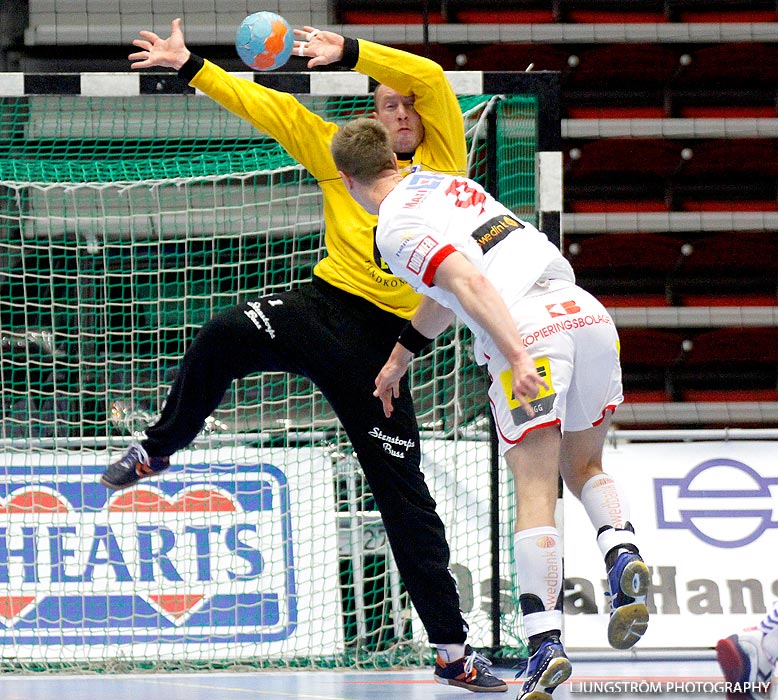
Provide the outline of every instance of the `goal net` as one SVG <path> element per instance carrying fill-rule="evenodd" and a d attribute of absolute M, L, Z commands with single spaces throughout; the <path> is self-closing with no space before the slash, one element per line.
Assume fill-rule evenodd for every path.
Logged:
<path fill-rule="evenodd" d="M 314 385 L 299 376 L 267 372 L 236 382 L 191 448 L 175 455 L 169 474 L 112 494 L 98 483 L 104 466 L 153 422 L 192 334 L 212 315 L 253 295 L 287 289 L 310 279 L 312 267 L 323 254 L 321 198 L 316 182 L 275 143 L 200 94 L 71 95 L 40 93 L 4 97 L 0 102 L 0 402 L 0 670 L 236 668 L 263 666 L 379 666 L 428 662 L 428 644 L 395 568 L 375 505 L 336 417 Z M 511 494 L 505 470 L 499 470 L 499 498 L 490 487 L 491 452 L 485 378 L 473 362 L 467 330 L 454 326 L 414 365 L 412 380 L 422 434 L 423 466 L 452 546 L 452 564 L 474 647 L 494 647 L 497 628 L 500 649 L 522 651 L 520 620 L 510 575 Z M 468 132 L 471 174 L 493 188 L 521 216 L 536 221 L 537 95 L 478 95 L 460 97 Z M 332 121 L 371 112 L 371 97 L 300 94 L 300 101 Z M 495 508 L 500 512 L 497 534 L 490 518 Z"/>

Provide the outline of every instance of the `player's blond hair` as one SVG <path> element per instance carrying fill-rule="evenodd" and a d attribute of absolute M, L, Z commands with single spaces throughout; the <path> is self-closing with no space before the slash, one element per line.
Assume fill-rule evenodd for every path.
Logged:
<path fill-rule="evenodd" d="M 360 117 L 341 126 L 332 139 L 331 150 L 336 168 L 363 184 L 370 183 L 386 170 L 396 170 L 396 159 L 390 141 L 390 135 L 386 127 L 375 119 Z"/>

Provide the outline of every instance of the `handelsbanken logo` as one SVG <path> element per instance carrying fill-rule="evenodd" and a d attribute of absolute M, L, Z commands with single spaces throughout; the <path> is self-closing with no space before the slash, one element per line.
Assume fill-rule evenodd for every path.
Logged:
<path fill-rule="evenodd" d="M 703 461 L 682 478 L 659 478 L 654 480 L 658 529 L 687 529 L 704 542 L 720 548 L 738 548 L 754 542 L 770 528 L 778 528 L 776 513 L 778 502 L 778 478 L 763 477 L 753 468 L 737 460 L 720 458 Z"/>
<path fill-rule="evenodd" d="M 118 493 L 110 493 L 95 479 L 74 478 L 64 469 L 35 475 L 8 467 L 0 485 L 0 644 L 121 644 L 133 642 L 198 643 L 218 641 L 265 642 L 289 638 L 296 626 L 297 614 L 288 487 L 284 473 L 270 464 L 212 466 L 208 480 L 191 477 L 207 465 L 194 465 L 191 474 L 174 465 L 164 477 Z"/>

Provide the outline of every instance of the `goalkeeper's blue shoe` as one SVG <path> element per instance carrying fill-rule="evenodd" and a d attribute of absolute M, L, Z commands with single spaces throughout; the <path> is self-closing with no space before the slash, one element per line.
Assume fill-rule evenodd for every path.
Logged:
<path fill-rule="evenodd" d="M 101 478 L 101 484 L 112 490 L 119 490 L 133 485 L 143 478 L 166 470 L 169 466 L 169 457 L 150 457 L 145 450 L 139 443 L 133 442 L 120 459 L 107 467 Z"/>
<path fill-rule="evenodd" d="M 572 672 L 572 666 L 558 637 L 552 636 L 542 642 L 534 654 L 527 661 L 516 677 L 523 683 L 517 696 L 516 700 L 552 700 L 552 694 L 556 688 L 567 680 Z"/>
<path fill-rule="evenodd" d="M 465 656 L 452 662 L 444 663 L 438 655 L 435 666 L 434 677 L 436 682 L 443 684 L 461 688 L 474 692 L 504 692 L 508 690 L 507 684 L 490 672 L 489 667 L 492 663 L 467 645 L 465 649 Z"/>
<path fill-rule="evenodd" d="M 618 556 L 613 566 L 608 572 L 609 591 L 611 610 L 608 628 L 608 641 L 614 649 L 630 649 L 643 635 L 647 629 L 649 615 L 646 600 L 650 582 L 649 570 L 638 553 L 623 550 Z"/>

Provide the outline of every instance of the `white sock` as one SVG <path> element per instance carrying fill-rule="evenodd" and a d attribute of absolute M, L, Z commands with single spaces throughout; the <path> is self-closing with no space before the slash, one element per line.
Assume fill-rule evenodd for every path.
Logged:
<path fill-rule="evenodd" d="M 563 579 L 561 544 L 558 530 L 550 525 L 520 531 L 514 534 L 514 566 L 521 594 L 532 594 L 538 597 L 546 610 L 554 610 L 562 589 Z"/>
<path fill-rule="evenodd" d="M 635 534 L 626 528 L 630 516 L 628 502 L 618 485 L 609 475 L 602 473 L 590 478 L 583 486 L 580 499 L 590 520 L 598 532 L 603 528 L 608 528 L 598 535 L 598 544 L 604 557 L 613 547 L 625 544 L 635 544 Z"/>
<path fill-rule="evenodd" d="M 465 645 L 455 644 L 438 644 L 436 647 L 437 653 L 441 660 L 446 663 L 462 658 L 465 654 Z"/>
<path fill-rule="evenodd" d="M 561 630 L 563 618 L 561 610 L 546 610 L 546 611 L 524 615 L 523 621 L 525 633 L 528 638 L 540 633 L 552 630 Z"/>

